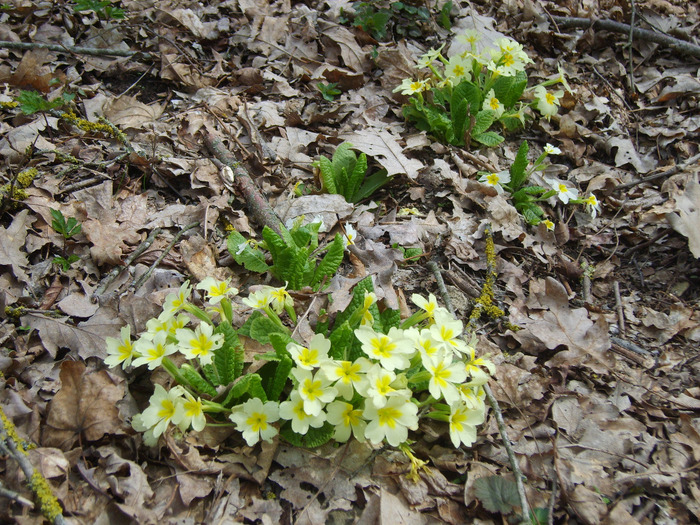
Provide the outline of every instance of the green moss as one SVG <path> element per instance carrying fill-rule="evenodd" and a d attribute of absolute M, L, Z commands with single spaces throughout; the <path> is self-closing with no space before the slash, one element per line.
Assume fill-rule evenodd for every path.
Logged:
<path fill-rule="evenodd" d="M 19 436 L 13 423 L 9 419 L 0 407 L 0 420 L 4 430 L 7 435 L 15 444 L 18 451 L 26 455 L 28 449 L 35 448 L 35 446 L 28 442 Z"/>
<path fill-rule="evenodd" d="M 62 514 L 63 510 L 60 504 L 54 495 L 52 490 L 46 479 L 39 473 L 35 471 L 29 483 L 30 488 L 34 492 L 39 503 L 42 515 L 52 522 L 59 516 Z"/>

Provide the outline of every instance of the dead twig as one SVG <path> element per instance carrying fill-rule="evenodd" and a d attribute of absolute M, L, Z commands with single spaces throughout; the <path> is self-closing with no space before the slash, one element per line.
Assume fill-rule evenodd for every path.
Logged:
<path fill-rule="evenodd" d="M 268 226 L 277 233 L 281 234 L 283 226 L 281 221 L 259 189 L 248 172 L 226 148 L 223 144 L 222 140 L 210 133 L 207 133 L 204 138 L 205 144 L 210 151 L 219 161 L 232 170 L 233 174 L 233 178 L 232 185 L 243 197 L 252 215 L 261 225 Z"/>
<path fill-rule="evenodd" d="M 643 183 L 652 181 L 664 177 L 668 177 L 686 169 L 700 160 L 700 153 L 690 158 L 686 161 L 667 170 L 650 175 L 639 180 L 619 185 L 611 191 L 613 192 L 622 191 L 633 187 Z"/>
<path fill-rule="evenodd" d="M 617 22 L 610 20 L 599 20 L 584 18 L 556 16 L 551 16 L 552 20 L 562 29 L 573 28 L 603 30 L 631 35 L 640 40 L 652 42 L 667 46 L 675 51 L 695 57 L 700 59 L 700 46 L 673 37 L 648 30 L 632 27 L 628 24 Z"/>
<path fill-rule="evenodd" d="M 114 57 L 137 57 L 147 60 L 153 60 L 155 55 L 139 51 L 122 50 L 118 49 L 92 48 L 87 47 L 58 45 L 54 44 L 36 43 L 35 42 L 29 43 L 5 41 L 0 41 L 0 48 L 19 50 L 46 49 L 52 51 L 82 55 Z"/>
<path fill-rule="evenodd" d="M 614 280 L 613 286 L 617 312 L 619 333 L 624 335 L 625 329 L 625 324 L 624 311 L 620 291 L 619 282 Z"/>
<path fill-rule="evenodd" d="M 515 481 L 521 505 L 523 522 L 530 523 L 530 511 L 523 483 L 523 475 L 518 463 L 510 440 L 508 436 L 506 427 L 500 406 L 491 389 L 487 382 L 483 387 L 487 400 L 494 413 L 501 437 L 508 456 L 511 467 L 515 477 Z M 455 316 L 455 313 L 448 296 L 438 265 L 434 261 L 430 261 L 427 266 L 434 274 L 444 302 L 449 311 Z M 489 270 L 495 274 L 495 269 L 489 265 Z"/>

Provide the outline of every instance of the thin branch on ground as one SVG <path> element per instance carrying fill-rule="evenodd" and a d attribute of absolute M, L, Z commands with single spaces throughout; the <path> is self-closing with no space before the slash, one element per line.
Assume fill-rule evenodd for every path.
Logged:
<path fill-rule="evenodd" d="M 43 516 L 55 525 L 65 525 L 66 521 L 62 513 L 63 509 L 53 493 L 50 486 L 46 480 L 32 465 L 27 454 L 26 445 L 18 435 L 14 425 L 0 408 L 0 418 L 2 422 L 0 426 L 0 452 L 13 459 L 17 462 L 25 477 L 25 481 L 34 494 Z"/>
<path fill-rule="evenodd" d="M 488 383 L 484 383 L 483 388 L 488 402 L 494 412 L 501 437 L 508 456 L 511 467 L 515 477 L 515 481 L 521 505 L 523 521 L 529 523 L 530 510 L 525 491 L 523 481 L 523 475 L 518 463 L 510 440 L 508 436 L 506 426 L 500 406 L 491 389 Z M 456 313 L 452 307 L 446 292 L 440 269 L 434 261 L 430 261 L 428 266 L 433 272 L 438 283 L 442 283 L 442 287 L 440 291 L 442 298 L 453 317 Z M 491 261 L 488 265 L 487 270 L 491 276 L 491 272 L 495 273 L 495 268 Z M 470 319 L 469 327 L 471 332 L 474 328 Z"/>
<path fill-rule="evenodd" d="M 233 171 L 233 181 L 224 181 L 227 186 L 232 185 L 244 199 L 252 215 L 261 225 L 270 227 L 276 233 L 281 234 L 283 226 L 281 221 L 259 189 L 248 172 L 226 148 L 220 138 L 208 132 L 204 138 L 205 143 L 210 152 L 222 163 Z"/>
<path fill-rule="evenodd" d="M 167 247 L 163 251 L 160 256 L 156 259 L 146 272 L 140 276 L 138 280 L 133 283 L 129 288 L 130 291 L 135 292 L 143 285 L 157 267 L 172 249 L 186 231 L 199 226 L 200 222 L 194 222 L 179 230 Z"/>
<path fill-rule="evenodd" d="M 619 185 L 611 191 L 616 192 L 626 190 L 643 183 L 652 181 L 660 178 L 669 177 L 686 169 L 697 163 L 700 159 L 700 153 L 688 159 L 684 162 L 669 169 L 650 175 L 639 180 Z"/>
<path fill-rule="evenodd" d="M 0 48 L 18 50 L 46 49 L 50 51 L 83 55 L 107 57 L 137 57 L 146 60 L 154 60 L 154 55 L 148 53 L 137 51 L 114 49 L 98 48 L 94 48 L 75 46 L 68 46 L 33 42 L 29 43 L 5 41 L 0 41 Z"/>
<path fill-rule="evenodd" d="M 7 488 L 3 486 L 0 481 L 0 497 L 3 498 L 9 499 L 19 504 L 27 507 L 33 510 L 34 506 L 32 501 L 22 496 L 18 493 Z"/>
<path fill-rule="evenodd" d="M 153 243 L 155 239 L 162 231 L 160 228 L 155 228 L 149 235 L 145 241 L 130 254 L 124 262 L 123 266 L 115 266 L 107 275 L 98 286 L 92 296 L 93 300 L 99 300 L 104 293 L 106 289 L 117 277 L 121 272 L 123 270 L 130 266 L 133 261 L 147 250 Z"/>
<path fill-rule="evenodd" d="M 600 20 L 585 18 L 555 16 L 551 16 L 552 19 L 560 29 L 575 28 L 586 29 L 590 28 L 626 34 L 631 34 L 636 38 L 640 40 L 652 42 L 669 47 L 675 51 L 695 57 L 700 59 L 700 46 L 666 35 L 652 31 L 639 28 L 633 28 L 628 24 L 617 22 L 610 20 Z"/>

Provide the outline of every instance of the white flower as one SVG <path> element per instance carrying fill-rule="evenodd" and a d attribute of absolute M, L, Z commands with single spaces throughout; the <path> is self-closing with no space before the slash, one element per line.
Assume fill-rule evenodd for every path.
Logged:
<path fill-rule="evenodd" d="M 561 150 L 557 147 L 547 143 L 544 148 L 544 152 L 550 155 L 557 155 L 561 154 Z"/>
<path fill-rule="evenodd" d="M 440 308 L 434 295 L 430 293 L 427 300 L 423 297 L 417 294 L 412 294 L 411 299 L 414 304 L 418 307 L 426 312 L 429 316 L 432 319 L 436 310 L 440 309 Z"/>
<path fill-rule="evenodd" d="M 270 442 L 279 431 L 271 424 L 279 420 L 279 404 L 273 401 L 269 401 L 264 403 L 258 398 L 251 398 L 243 404 L 239 406 L 231 413 L 229 417 L 234 423 L 249 446 L 253 446 L 261 439 L 265 441 Z"/>
<path fill-rule="evenodd" d="M 398 396 L 410 396 L 410 391 L 406 389 L 398 389 L 393 386 L 397 378 L 396 374 L 392 371 L 384 369 L 378 364 L 374 364 L 368 371 L 366 377 L 368 382 L 364 385 L 356 386 L 359 394 L 366 398 L 376 407 L 380 408 L 386 405 L 388 398 Z"/>
<path fill-rule="evenodd" d="M 439 311 L 435 317 L 435 323 L 430 328 L 430 334 L 432 338 L 440 347 L 449 352 L 453 352 L 464 353 L 468 346 L 459 338 L 463 330 L 463 324 L 460 320 L 455 320 L 449 313 L 445 314 Z"/>
<path fill-rule="evenodd" d="M 314 376 L 310 371 L 299 368 L 295 368 L 290 372 L 298 383 L 297 389 L 304 402 L 304 410 L 308 415 L 316 416 L 320 413 L 324 405 L 334 400 L 338 393 L 337 388 L 330 386 L 330 382 L 323 373 L 317 372 Z"/>
<path fill-rule="evenodd" d="M 389 399 L 383 407 L 379 408 L 370 403 L 366 404 L 363 415 L 369 422 L 365 431 L 366 438 L 373 444 L 380 444 L 385 438 L 390 445 L 395 447 L 406 441 L 408 436 L 408 429 L 414 430 L 418 428 L 417 406 L 411 402 L 409 397 L 397 396 Z"/>
<path fill-rule="evenodd" d="M 200 397 L 195 398 L 190 393 L 183 389 L 181 392 L 184 398 L 182 401 L 182 405 L 184 412 L 183 417 L 179 424 L 180 430 L 184 432 L 190 425 L 193 430 L 198 432 L 204 429 L 206 425 L 206 418 L 203 409 L 203 404 Z"/>
<path fill-rule="evenodd" d="M 475 30 L 465 30 L 465 32 L 461 34 L 456 36 L 457 41 L 471 46 L 471 49 L 474 50 L 477 42 L 480 40 L 480 34 Z"/>
<path fill-rule="evenodd" d="M 459 55 L 455 55 L 449 59 L 448 63 L 445 67 L 444 73 L 446 78 L 454 84 L 459 84 L 464 79 L 470 79 L 470 69 L 471 65 L 469 61 Z"/>
<path fill-rule="evenodd" d="M 180 423 L 185 414 L 181 396 L 182 391 L 182 387 L 175 387 L 168 392 L 160 385 L 156 383 L 154 392 L 149 401 L 149 405 L 144 411 L 136 422 L 138 427 L 150 429 L 154 438 L 158 438 L 166 429 L 170 422 L 176 425 Z"/>
<path fill-rule="evenodd" d="M 238 289 L 233 287 L 229 287 L 230 279 L 222 281 L 217 280 L 212 277 L 206 277 L 195 287 L 198 289 L 207 291 L 208 300 L 210 304 L 218 304 L 223 299 L 230 296 L 238 294 Z"/>
<path fill-rule="evenodd" d="M 224 342 L 224 334 L 213 334 L 213 326 L 207 323 L 201 323 L 194 331 L 189 329 L 183 328 L 176 331 L 180 351 L 189 359 L 193 359 L 198 358 L 203 365 L 212 363 L 214 355 L 214 351 L 223 346 Z"/>
<path fill-rule="evenodd" d="M 412 95 L 416 93 L 420 93 L 429 89 L 429 85 L 427 81 L 423 80 L 403 79 L 402 83 L 392 91 L 395 92 L 399 92 L 403 95 Z"/>
<path fill-rule="evenodd" d="M 504 192 L 502 185 L 508 183 L 511 179 L 509 171 L 502 171 L 497 173 L 489 173 L 485 174 L 480 177 L 479 182 L 492 186 L 496 190 L 499 195 Z"/>
<path fill-rule="evenodd" d="M 408 367 L 410 363 L 410 358 L 415 352 L 412 344 L 404 336 L 402 330 L 392 327 L 387 335 L 375 332 L 369 325 L 364 325 L 354 331 L 356 337 L 362 344 L 362 351 L 370 358 L 379 361 L 382 366 L 389 370 L 402 370 Z"/>
<path fill-rule="evenodd" d="M 329 360 L 328 355 L 331 345 L 330 341 L 321 334 L 316 334 L 309 343 L 309 347 L 307 348 L 292 342 L 287 345 L 287 350 L 295 362 L 297 367 L 307 370 L 312 370 L 321 366 Z"/>
<path fill-rule="evenodd" d="M 545 178 L 545 181 L 557 192 L 557 196 L 565 205 L 572 199 L 578 199 L 578 191 L 574 188 L 569 187 L 565 182 L 555 179 Z"/>
<path fill-rule="evenodd" d="M 438 352 L 443 348 L 443 345 L 432 338 L 431 333 L 429 329 L 424 329 L 422 330 L 409 330 L 405 331 L 407 337 L 413 341 L 414 347 L 420 354 L 422 358 L 432 356 Z"/>
<path fill-rule="evenodd" d="M 275 313 L 281 314 L 284 309 L 293 308 L 294 304 L 294 300 L 293 299 L 286 289 L 287 285 L 283 287 L 276 287 L 264 286 L 263 289 L 270 297 L 270 305 Z"/>
<path fill-rule="evenodd" d="M 485 98 L 482 108 L 484 110 L 490 110 L 494 112 L 496 119 L 500 118 L 503 114 L 506 109 L 496 96 L 493 89 L 488 92 Z"/>
<path fill-rule="evenodd" d="M 423 68 L 427 67 L 432 64 L 435 60 L 437 60 L 442 50 L 445 46 L 445 43 L 437 49 L 432 49 L 423 55 L 421 57 L 418 61 L 417 68 Z"/>
<path fill-rule="evenodd" d="M 592 194 L 584 199 L 584 201 L 587 210 L 591 215 L 594 219 L 601 210 L 600 204 L 598 200 L 594 194 Z"/>
<path fill-rule="evenodd" d="M 104 360 L 105 364 L 112 368 L 116 367 L 121 364 L 125 370 L 131 363 L 132 359 L 139 356 L 135 349 L 131 340 L 130 329 L 130 325 L 126 325 L 120 329 L 120 339 L 108 337 L 105 340 L 107 348 L 107 356 Z"/>
<path fill-rule="evenodd" d="M 555 226 L 555 224 L 549 219 L 544 219 L 542 222 L 548 231 L 553 231 Z"/>
<path fill-rule="evenodd" d="M 547 120 L 558 112 L 558 108 L 560 104 L 560 100 L 564 93 L 563 91 L 548 92 L 544 86 L 538 86 L 534 88 L 534 93 L 536 100 L 536 107 Z"/>
<path fill-rule="evenodd" d="M 326 414 L 322 411 L 318 414 L 314 416 L 307 413 L 304 409 L 304 401 L 300 396 L 299 391 L 293 390 L 288 401 L 281 402 L 279 412 L 281 418 L 291 421 L 292 430 L 298 434 L 307 434 L 309 427 L 320 428 L 324 423 L 326 419 Z"/>
<path fill-rule="evenodd" d="M 163 307 L 163 313 L 158 317 L 162 320 L 166 320 L 180 311 L 185 307 L 191 294 L 192 290 L 189 281 L 185 281 L 180 287 L 177 294 L 169 294 L 166 298 Z"/>
<path fill-rule="evenodd" d="M 492 59 L 487 65 L 488 69 L 500 75 L 504 75 L 511 76 L 520 71 L 524 71 L 526 64 L 533 62 L 523 50 L 523 46 L 514 40 L 507 38 L 501 38 L 494 43 L 498 46 L 498 50 L 492 50 Z"/>
<path fill-rule="evenodd" d="M 342 401 L 334 401 L 327 406 L 327 421 L 335 426 L 335 431 L 332 439 L 338 442 L 347 442 L 352 434 L 359 442 L 365 442 L 365 431 L 367 424 L 362 417 L 363 410 L 360 408 L 354 408 L 353 405 Z"/>
<path fill-rule="evenodd" d="M 354 390 L 362 391 L 366 390 L 367 382 L 366 373 L 371 366 L 371 362 L 365 358 L 361 357 L 353 362 L 344 361 L 329 360 L 319 366 L 330 382 L 334 382 L 334 386 L 337 390 L 339 395 L 345 399 L 351 400 L 354 394 Z"/>
<path fill-rule="evenodd" d="M 257 310 L 266 308 L 272 300 L 272 298 L 268 290 L 273 288 L 271 287 L 267 287 L 268 289 L 263 288 L 255 292 L 250 294 L 247 298 L 242 298 L 242 303 L 252 308 Z"/>
<path fill-rule="evenodd" d="M 462 444 L 470 447 L 476 440 L 476 426 L 484 422 L 485 416 L 485 412 L 471 409 L 464 403 L 460 403 L 451 407 L 451 412 L 449 420 L 449 432 L 453 445 L 457 448 Z"/>
<path fill-rule="evenodd" d="M 467 375 L 464 364 L 460 361 L 452 363 L 453 358 L 451 353 L 439 352 L 430 356 L 426 356 L 422 358 L 423 366 L 432 376 L 429 382 L 429 391 L 432 397 L 439 401 L 441 395 L 447 404 L 451 405 L 460 399 L 460 394 L 455 384 L 459 384 L 466 380 Z"/>
<path fill-rule="evenodd" d="M 137 367 L 147 363 L 149 370 L 153 370 L 162 364 L 163 358 L 178 351 L 178 347 L 174 344 L 166 344 L 168 333 L 161 331 L 156 334 L 152 339 L 141 337 L 135 344 L 135 349 L 141 356 L 133 360 L 133 366 Z"/>
<path fill-rule="evenodd" d="M 345 235 L 345 246 L 354 245 L 357 238 L 357 231 L 349 224 L 344 225 Z"/>

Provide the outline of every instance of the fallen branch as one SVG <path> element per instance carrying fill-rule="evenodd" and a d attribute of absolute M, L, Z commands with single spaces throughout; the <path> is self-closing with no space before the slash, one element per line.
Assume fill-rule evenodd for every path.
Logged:
<path fill-rule="evenodd" d="M 667 46 L 676 51 L 698 58 L 700 58 L 700 46 L 666 35 L 652 31 L 630 26 L 631 25 L 609 20 L 599 20 L 584 18 L 553 16 L 550 18 L 561 28 L 576 28 L 585 29 L 592 28 L 598 30 L 603 30 L 631 35 L 635 38 L 656 43 Z"/>
<path fill-rule="evenodd" d="M 248 172 L 226 148 L 221 139 L 208 132 L 204 138 L 206 146 L 217 159 L 232 170 L 232 177 L 222 177 L 225 185 L 231 190 L 237 191 L 244 199 L 251 214 L 261 225 L 269 227 L 281 235 L 283 226 L 281 221 L 259 189 Z"/>
<path fill-rule="evenodd" d="M 145 60 L 154 60 L 153 54 L 137 51 L 124 50 L 116 49 L 94 48 L 75 46 L 69 46 L 41 43 L 29 43 L 5 41 L 0 41 L 0 48 L 19 50 L 45 49 L 56 52 L 66 52 L 74 54 L 96 56 L 119 57 L 133 57 L 137 55 Z"/>
<path fill-rule="evenodd" d="M 26 444 L 23 439 L 18 436 L 14 425 L 0 408 L 0 452 L 15 460 L 24 474 L 26 482 L 34 494 L 43 516 L 55 525 L 65 525 L 66 523 L 61 505 L 53 494 L 50 486 L 46 480 L 32 465 L 27 455 Z"/>
<path fill-rule="evenodd" d="M 511 442 L 509 438 L 500 406 L 491 389 L 488 383 L 484 383 L 483 388 L 488 402 L 494 412 L 501 437 L 505 447 L 514 476 L 522 511 L 522 523 L 530 523 L 530 509 L 523 483 L 523 475 L 516 458 Z M 455 312 L 447 295 L 445 286 L 442 278 L 441 271 L 436 263 L 432 261 L 427 265 L 435 276 L 438 283 L 440 292 L 443 300 L 451 314 L 455 317 Z M 490 277 L 495 274 L 495 266 L 490 262 L 487 271 Z M 474 329 L 473 323 L 471 321 L 467 328 Z M 487 235 L 490 240 L 490 230 L 488 230 Z M 487 275 L 487 282 L 490 280 Z"/>

